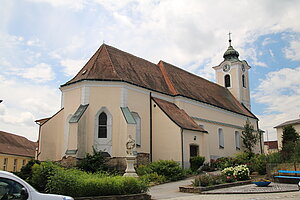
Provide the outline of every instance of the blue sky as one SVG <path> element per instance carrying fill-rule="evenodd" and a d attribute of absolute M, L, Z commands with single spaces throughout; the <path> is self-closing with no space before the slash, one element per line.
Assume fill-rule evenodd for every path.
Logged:
<path fill-rule="evenodd" d="M 37 119 L 51 116 L 60 109 L 60 93 L 59 86 L 73 77 L 103 42 L 158 64 L 159 60 L 166 61 L 214 82 L 215 73 L 212 67 L 218 65 L 223 59 L 222 57 L 228 46 L 228 31 L 232 32 L 233 46 L 240 54 L 240 59 L 245 59 L 251 65 L 250 80 L 252 111 L 260 118 L 260 128 L 267 131 L 271 140 L 276 139 L 274 126 L 285 121 L 299 118 L 300 112 L 300 1 L 294 0 L 283 1 L 275 0 L 219 0 L 213 1 L 205 0 L 201 1 L 195 0 L 184 1 L 176 0 L 153 1 L 119 0 L 111 1 L 107 0 L 1 0 L 0 7 L 0 99 L 4 100 L 0 105 L 0 130 L 22 135 L 32 140 L 36 140 L 38 135 L 38 126 L 33 122 Z"/>

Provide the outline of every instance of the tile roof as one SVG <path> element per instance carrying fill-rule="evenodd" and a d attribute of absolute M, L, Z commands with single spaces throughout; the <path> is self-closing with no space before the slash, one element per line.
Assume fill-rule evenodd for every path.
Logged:
<path fill-rule="evenodd" d="M 37 143 L 29 140 L 24 137 L 5 132 L 1 131 L 0 132 L 0 153 L 2 154 L 6 154 L 22 156 L 31 157 L 35 157 L 35 152 L 37 145 Z"/>
<path fill-rule="evenodd" d="M 90 59 L 74 78 L 63 85 L 61 87 L 85 80 L 104 81 L 121 81 L 133 84 L 144 88 L 173 96 L 179 95 L 227 110 L 253 118 L 257 118 L 246 108 L 236 100 L 229 90 L 217 84 L 190 73 L 165 62 L 161 61 L 157 65 L 148 61 L 125 52 L 105 44 L 103 44 Z"/>
<path fill-rule="evenodd" d="M 278 149 L 278 141 L 266 141 L 265 140 L 264 145 L 266 145 L 270 148 L 268 149 Z"/>
<path fill-rule="evenodd" d="M 172 121 L 180 127 L 184 129 L 190 130 L 203 132 L 207 133 L 207 131 L 205 130 L 196 123 L 184 110 L 179 108 L 178 106 L 173 103 L 160 99 L 152 97 L 152 98 L 154 101 L 163 111 Z"/>
<path fill-rule="evenodd" d="M 295 119 L 297 120 L 293 120 L 287 121 L 274 127 L 275 128 L 283 127 L 284 126 L 291 125 L 300 124 L 300 119 Z"/>

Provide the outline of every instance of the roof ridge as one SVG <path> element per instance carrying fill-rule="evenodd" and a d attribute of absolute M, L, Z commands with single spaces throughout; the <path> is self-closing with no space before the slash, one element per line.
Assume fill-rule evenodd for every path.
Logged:
<path fill-rule="evenodd" d="M 179 94 L 175 88 L 173 83 L 170 79 L 168 74 L 164 66 L 163 61 L 159 61 L 159 63 L 157 64 L 159 68 L 162 73 L 164 79 L 169 89 L 173 95 L 175 95 Z"/>
<path fill-rule="evenodd" d="M 107 46 L 111 47 L 109 45 L 103 44 L 105 52 L 107 53 L 109 61 L 113 69 L 113 71 L 117 76 L 117 77 L 121 79 L 119 80 L 123 80 L 119 74 L 117 72 L 117 70 L 116 70 L 114 65 L 111 59 L 111 56 L 107 49 Z M 97 57 L 98 58 L 94 61 L 97 62 L 95 61 L 99 58 Z"/>

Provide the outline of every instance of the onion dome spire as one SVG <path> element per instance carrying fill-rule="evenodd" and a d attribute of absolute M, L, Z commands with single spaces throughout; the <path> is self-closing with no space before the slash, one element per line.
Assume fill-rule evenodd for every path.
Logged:
<path fill-rule="evenodd" d="M 223 58 L 226 60 L 239 60 L 238 57 L 239 57 L 239 53 L 231 46 L 231 34 L 229 31 L 229 46 L 225 53 L 224 52 Z"/>

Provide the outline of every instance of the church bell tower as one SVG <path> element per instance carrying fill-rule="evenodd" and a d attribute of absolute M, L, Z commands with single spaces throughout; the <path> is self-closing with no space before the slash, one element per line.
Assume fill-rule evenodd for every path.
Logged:
<path fill-rule="evenodd" d="M 237 100 L 241 103 L 249 110 L 251 110 L 250 98 L 249 79 L 248 70 L 251 68 L 245 60 L 239 60 L 239 53 L 232 47 L 231 42 L 231 33 L 229 33 L 229 46 L 223 56 L 224 60 L 219 65 L 214 67 L 216 74 L 216 80 L 217 84 L 227 88 L 234 96 Z"/>

